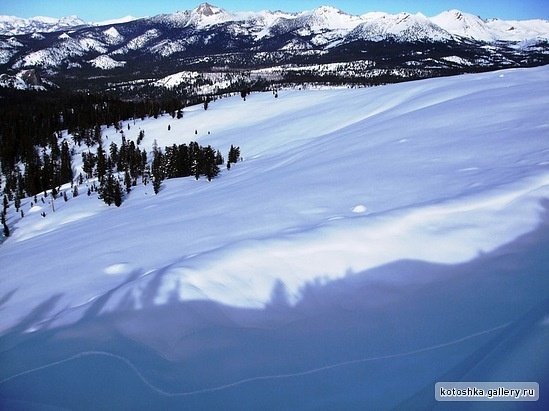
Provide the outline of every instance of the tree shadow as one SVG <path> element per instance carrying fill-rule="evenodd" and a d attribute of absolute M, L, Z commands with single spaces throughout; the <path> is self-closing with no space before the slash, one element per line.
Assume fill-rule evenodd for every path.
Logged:
<path fill-rule="evenodd" d="M 135 272 L 121 284 L 95 300 L 76 323 L 28 334 L 25 330 L 44 319 L 61 296 L 54 296 L 38 306 L 10 332 L 11 343 L 7 345 L 5 335 L 0 341 L 4 349 L 1 360 L 13 363 L 20 357 L 31 358 L 24 366 L 11 365 L 12 376 L 42 365 L 46 356 L 52 363 L 88 352 L 105 361 L 93 373 L 100 380 L 95 388 L 82 388 L 68 405 L 79 408 L 85 401 L 97 398 L 111 380 L 110 371 L 133 375 L 132 385 L 119 393 L 111 393 L 113 403 L 135 392 L 134 410 L 149 407 L 268 409 L 382 409 L 447 406 L 434 402 L 434 383 L 443 379 L 460 380 L 501 376 L 538 378 L 541 384 L 549 382 L 545 364 L 549 364 L 548 344 L 539 324 L 549 313 L 547 294 L 549 287 L 549 212 L 545 214 L 538 228 L 495 250 L 462 264 L 437 264 L 420 261 L 402 260 L 326 283 L 311 283 L 302 289 L 302 298 L 294 305 L 289 304 L 283 282 L 273 286 L 271 302 L 263 309 L 236 308 L 211 301 L 179 301 L 172 297 L 164 306 L 153 303 L 167 269 L 159 271 L 147 280 L 142 309 L 132 308 L 131 297 L 123 286 L 141 277 Z M 10 387 L 15 386 L 37 401 L 45 398 L 28 385 L 33 372 L 9 380 Z M 66 394 L 59 387 L 66 382 L 62 374 L 48 387 L 57 392 L 48 404 L 66 406 Z M 42 369 L 41 381 L 57 368 L 72 365 L 72 361 Z M 72 374 L 73 384 L 88 382 L 88 377 Z M 532 358 L 527 359 L 533 345 L 541 347 Z M 21 399 L 20 391 L 11 389 L 10 398 Z M 118 309 L 104 309 L 118 297 Z M 523 360 L 521 369 L 515 360 Z"/>
<path fill-rule="evenodd" d="M 4 305 L 8 303 L 8 302 L 12 297 L 18 290 L 17 288 L 6 293 L 1 297 L 0 298 L 0 311 L 2 311 Z"/>

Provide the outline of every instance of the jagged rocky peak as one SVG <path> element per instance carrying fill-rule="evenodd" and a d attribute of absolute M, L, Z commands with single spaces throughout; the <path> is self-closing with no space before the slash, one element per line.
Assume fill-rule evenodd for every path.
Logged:
<path fill-rule="evenodd" d="M 453 9 L 455 10 L 450 10 L 448 13 L 452 15 L 453 15 L 456 20 L 461 20 L 465 17 L 463 17 L 463 13 L 461 11 L 457 10 Z"/>
<path fill-rule="evenodd" d="M 206 3 L 201 3 L 195 10 L 196 13 L 202 15 L 206 17 L 212 16 L 223 12 L 223 10 L 217 7 L 205 2 Z"/>

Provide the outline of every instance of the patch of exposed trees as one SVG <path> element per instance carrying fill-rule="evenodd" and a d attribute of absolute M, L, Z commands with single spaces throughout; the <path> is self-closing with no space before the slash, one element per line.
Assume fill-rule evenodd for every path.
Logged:
<path fill-rule="evenodd" d="M 220 173 L 220 166 L 224 164 L 225 160 L 220 151 L 215 149 L 209 145 L 205 147 L 201 146 L 196 142 L 191 142 L 189 145 L 185 144 L 178 145 L 174 144 L 162 150 L 155 144 L 153 148 L 153 159 L 151 167 L 151 175 L 153 184 L 154 192 L 158 193 L 161 183 L 165 179 L 193 176 L 197 180 L 203 175 L 209 182 Z M 235 154 L 231 152 L 236 150 L 232 145 L 229 154 L 229 158 Z M 230 168 L 229 161 L 226 168 Z M 238 148 L 238 156 L 240 152 Z"/>
<path fill-rule="evenodd" d="M 31 196 L 44 191 L 57 188 L 64 184 L 72 181 L 74 177 L 72 168 L 70 143 L 91 147 L 101 143 L 101 125 L 119 127 L 122 121 L 133 119 L 158 116 L 165 113 L 182 118 L 182 103 L 176 99 L 160 100 L 124 101 L 102 95 L 62 92 L 24 91 L 0 88 L 0 169 L 5 181 L 3 191 L 11 201 L 14 197 Z M 135 165 L 133 161 L 129 166 L 129 172 L 135 174 Z M 72 142 L 67 141 L 67 137 L 63 135 L 62 130 L 67 130 Z"/>
<path fill-rule="evenodd" d="M 18 209 L 22 198 L 34 196 L 34 203 L 38 202 L 36 195 L 43 192 L 42 201 L 51 194 L 49 203 L 54 211 L 54 201 L 59 195 L 68 202 L 67 190 L 60 192 L 62 185 L 71 183 L 72 197 L 77 197 L 84 181 L 92 180 L 87 189 L 88 197 L 94 193 L 108 205 L 120 206 L 124 199 L 139 182 L 145 184 L 152 183 L 154 192 L 158 194 L 163 180 L 182 177 L 193 177 L 198 180 L 203 175 L 209 182 L 216 177 L 225 161 L 221 152 L 208 145 L 204 147 L 195 142 L 171 146 L 161 149 L 155 144 L 151 153 L 139 147 L 145 136 L 144 130 L 140 131 L 136 142 L 126 139 L 122 129 L 122 122 L 132 119 L 158 116 L 166 113 L 177 119 L 183 118 L 182 107 L 174 101 L 159 101 L 127 102 L 93 95 L 34 92 L 19 92 L 11 90 L 0 90 L 0 162 L 1 168 L 0 189 L 4 195 L 1 224 L 4 236 L 9 236 L 9 228 L 6 222 L 8 205 L 12 202 L 23 218 L 23 210 Z M 113 128 L 123 136 L 120 145 L 112 142 L 106 147 L 102 136 L 102 123 Z M 82 173 L 75 177 L 72 160 L 77 145 L 82 152 Z M 240 149 L 232 145 L 228 155 L 227 169 L 240 159 Z"/>

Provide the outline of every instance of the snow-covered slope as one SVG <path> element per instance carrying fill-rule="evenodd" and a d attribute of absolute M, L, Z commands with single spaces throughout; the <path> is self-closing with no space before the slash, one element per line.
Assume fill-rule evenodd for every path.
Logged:
<path fill-rule="evenodd" d="M 361 24 L 352 31 L 348 37 L 354 40 L 358 38 L 374 41 L 381 41 L 387 39 L 394 39 L 398 41 L 442 41 L 451 39 L 452 35 L 429 20 L 427 17 L 420 13 L 413 15 L 406 13 L 402 13 L 395 15 L 384 15 Z"/>
<path fill-rule="evenodd" d="M 55 213 L 48 198 L 31 205 L 32 199 L 23 200 L 24 219 L 10 207 L 7 218 L 12 234 L 0 247 L 0 295 L 11 295 L 2 307 L 2 332 L 20 322 L 31 310 L 52 297 L 55 301 L 41 316 L 41 321 L 55 318 L 50 325 L 75 321 L 93 300 L 107 298 L 102 310 L 139 309 L 146 301 L 161 305 L 173 300 L 211 300 L 239 307 L 262 307 L 281 292 L 290 303 L 298 303 L 307 284 L 326 283 L 397 260 L 408 259 L 451 264 L 465 262 L 513 240 L 537 227 L 542 209 L 540 201 L 549 196 L 549 95 L 549 67 L 540 67 L 420 81 L 367 89 L 282 91 L 276 99 L 271 93 L 253 94 L 245 101 L 237 97 L 218 100 L 205 112 L 201 106 L 187 108 L 181 120 L 164 117 L 124 124 L 125 137 L 136 141 L 139 130 L 146 130 L 142 145 L 150 150 L 155 140 L 159 147 L 195 140 L 227 152 L 231 144 L 239 145 L 244 159 L 212 181 L 179 178 L 165 181 L 159 194 L 154 196 L 151 185 L 136 187 L 120 208 L 108 207 L 81 187 L 79 197 L 55 200 Z M 103 129 L 105 143 L 120 142 L 121 136 L 112 129 Z M 394 285 L 404 280 L 394 277 L 385 279 Z"/>

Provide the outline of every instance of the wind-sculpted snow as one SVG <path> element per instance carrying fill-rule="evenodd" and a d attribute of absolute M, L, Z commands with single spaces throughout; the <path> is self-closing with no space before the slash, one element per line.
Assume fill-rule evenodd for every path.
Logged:
<path fill-rule="evenodd" d="M 150 185 L 135 187 L 119 208 L 108 207 L 86 191 L 88 182 L 79 187 L 80 196 L 67 200 L 23 199 L 24 219 L 11 206 L 6 217 L 12 233 L 0 246 L 0 346 L 0 399 L 13 407 L 29 402 L 68 408 L 104 408 L 116 402 L 129 409 L 207 408 L 272 409 L 321 408 L 331 404 L 338 410 L 369 404 L 375 409 L 390 409 L 400 404 L 407 410 L 424 403 L 433 408 L 432 386 L 444 376 L 512 380 L 517 376 L 547 385 L 547 354 L 546 347 L 548 268 L 547 199 L 549 195 L 549 68 L 542 67 L 419 81 L 375 88 L 322 90 L 280 90 L 277 98 L 271 93 L 253 93 L 244 100 L 237 96 L 185 109 L 181 120 L 167 116 L 122 124 L 125 138 L 136 141 L 141 129 L 146 133 L 141 148 L 163 147 L 195 140 L 227 153 L 232 143 L 240 147 L 243 158 L 210 182 L 192 178 L 165 180 L 157 196 Z M 103 126 L 103 143 L 121 142 L 121 133 Z M 74 147 L 77 173 L 85 147 Z M 76 388 L 72 395 L 65 395 L 68 380 Z M 512 359 L 501 346 L 514 350 Z M 109 395 L 97 395 L 109 387 Z"/>

